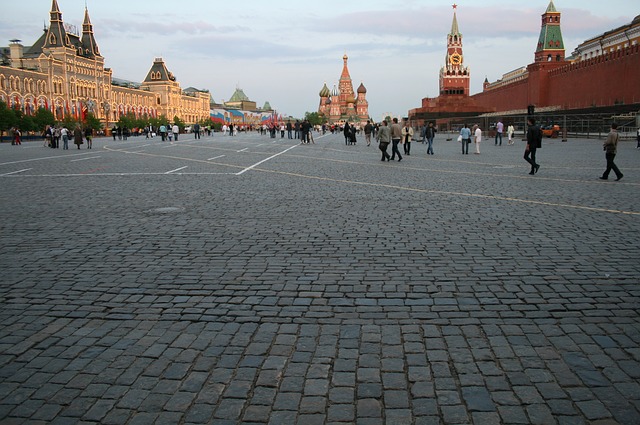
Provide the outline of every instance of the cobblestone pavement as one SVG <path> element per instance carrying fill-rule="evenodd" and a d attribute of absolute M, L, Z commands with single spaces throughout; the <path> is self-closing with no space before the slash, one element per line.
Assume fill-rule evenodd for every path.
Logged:
<path fill-rule="evenodd" d="M 377 145 L 346 146 L 341 135 L 316 136 L 311 146 L 255 134 L 194 140 L 190 134 L 173 143 L 131 137 L 128 141 L 96 140 L 92 150 L 52 150 L 35 141 L 21 146 L 0 145 L 0 289 L 0 423 L 292 424 L 640 424 L 640 153 L 632 142 L 621 143 L 617 161 L 625 176 L 620 182 L 598 180 L 606 164 L 600 140 L 545 140 L 538 154 L 541 170 L 532 177 L 522 157 L 523 142 L 496 148 L 491 140 L 483 143 L 481 155 L 460 155 L 458 143 L 439 133 L 433 156 L 426 156 L 426 146 L 416 142 L 401 162 L 381 162 Z"/>

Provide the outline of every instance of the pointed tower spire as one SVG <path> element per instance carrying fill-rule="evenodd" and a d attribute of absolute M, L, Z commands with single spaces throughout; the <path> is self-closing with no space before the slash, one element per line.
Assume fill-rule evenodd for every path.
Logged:
<path fill-rule="evenodd" d="M 450 35 L 460 35 L 456 14 L 457 5 L 455 4 L 452 5 L 452 6 L 454 10 L 453 19 L 451 28 Z"/>
<path fill-rule="evenodd" d="M 560 26 L 561 14 L 556 9 L 553 0 L 551 0 L 544 14 L 542 14 L 541 29 L 539 38 L 535 53 L 535 62 L 549 62 L 553 61 L 557 62 L 564 61 L 565 55 L 564 45 Z"/>
<path fill-rule="evenodd" d="M 85 7 L 85 14 L 83 24 L 83 28 L 82 37 L 81 41 L 85 55 L 89 57 L 94 58 L 97 56 L 101 56 L 96 42 L 94 37 L 92 24 L 91 23 L 87 7 Z"/>
<path fill-rule="evenodd" d="M 62 14 L 58 6 L 57 0 L 52 0 L 52 5 L 50 13 L 50 24 L 48 29 L 44 47 L 48 48 L 63 47 L 67 46 L 68 44 L 67 36 L 62 19 Z"/>

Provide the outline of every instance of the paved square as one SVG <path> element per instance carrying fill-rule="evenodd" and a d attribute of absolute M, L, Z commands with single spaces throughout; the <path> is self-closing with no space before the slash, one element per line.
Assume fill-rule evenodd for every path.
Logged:
<path fill-rule="evenodd" d="M 434 156 L 426 156 L 426 145 L 414 142 L 403 162 L 381 162 L 377 144 L 346 146 L 341 135 L 315 136 L 315 145 L 251 134 L 194 139 L 189 134 L 172 143 L 133 137 L 126 141 L 95 140 L 93 150 L 52 150 L 35 141 L 21 146 L 0 145 L 0 291 L 0 423 L 336 424 L 518 424 L 639 424 L 640 420 L 640 154 L 633 141 L 621 144 L 616 162 L 626 176 L 619 182 L 597 180 L 606 166 L 600 140 L 545 140 L 538 153 L 539 173 L 529 177 L 521 139 L 513 146 L 495 147 L 491 139 L 483 142 L 480 155 L 461 155 L 459 143 L 438 134 Z"/>

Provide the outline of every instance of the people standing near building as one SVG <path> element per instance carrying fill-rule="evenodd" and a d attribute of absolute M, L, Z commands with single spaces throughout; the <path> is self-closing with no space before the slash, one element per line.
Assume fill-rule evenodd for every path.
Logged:
<path fill-rule="evenodd" d="M 437 130 L 435 127 L 434 122 L 429 122 L 428 126 L 425 129 L 425 137 L 427 141 L 428 146 L 427 149 L 427 154 L 433 155 L 434 154 L 433 147 L 433 143 Z"/>
<path fill-rule="evenodd" d="M 524 155 L 524 159 L 531 165 L 531 170 L 529 174 L 533 175 L 538 172 L 540 165 L 536 163 L 536 152 L 538 148 L 541 148 L 542 136 L 542 132 L 540 128 L 533 117 L 527 119 L 528 126 L 526 138 L 527 138 L 527 143 Z"/>
<path fill-rule="evenodd" d="M 513 138 L 515 131 L 514 125 L 510 124 L 507 129 L 508 137 L 508 145 L 513 145 L 514 143 Z"/>
<path fill-rule="evenodd" d="M 118 126 L 117 129 L 117 135 L 119 140 L 122 140 L 123 135 L 123 131 L 122 127 Z"/>
<path fill-rule="evenodd" d="M 392 149 L 391 160 L 394 160 L 397 153 L 399 163 L 402 159 L 402 157 L 398 149 L 398 145 L 402 139 L 402 129 L 398 122 L 398 118 L 393 118 L 393 123 L 390 128 L 391 133 Z"/>
<path fill-rule="evenodd" d="M 404 152 L 406 155 L 410 155 L 411 142 L 414 134 L 414 132 L 413 128 L 409 125 L 409 120 L 405 121 L 405 125 L 402 129 L 402 137 Z"/>
<path fill-rule="evenodd" d="M 13 136 L 13 140 L 15 145 L 21 145 L 21 130 L 17 127 L 15 128 L 14 129 Z"/>
<path fill-rule="evenodd" d="M 193 125 L 194 139 L 200 139 L 200 133 L 201 129 L 199 123 L 196 123 Z"/>
<path fill-rule="evenodd" d="M 387 120 L 383 120 L 381 126 L 379 126 L 376 138 L 379 144 L 379 148 L 382 153 L 382 157 L 381 161 L 390 161 L 390 156 L 387 151 L 388 146 L 391 141 L 391 130 L 388 126 Z"/>
<path fill-rule="evenodd" d="M 640 126 L 637 130 L 637 149 L 640 149 Z"/>
<path fill-rule="evenodd" d="M 163 124 L 161 124 L 159 128 L 159 130 L 161 137 L 161 141 L 165 141 L 167 137 L 167 127 Z"/>
<path fill-rule="evenodd" d="M 285 134 L 285 130 L 286 128 L 284 123 L 282 123 L 281 122 L 280 127 L 281 138 L 284 138 Z"/>
<path fill-rule="evenodd" d="M 475 145 L 475 150 L 476 150 L 475 154 L 480 154 L 480 144 L 482 140 L 482 131 L 478 124 L 475 124 L 473 128 L 474 139 Z"/>
<path fill-rule="evenodd" d="M 371 120 L 367 120 L 367 122 L 364 127 L 365 139 L 367 146 L 370 146 L 371 142 L 371 137 L 373 130 L 373 126 L 370 121 Z"/>
<path fill-rule="evenodd" d="M 63 150 L 68 150 L 69 148 L 68 144 L 69 138 L 69 132 L 65 125 L 63 126 L 60 131 L 61 136 L 63 143 Z"/>
<path fill-rule="evenodd" d="M 462 154 L 468 154 L 468 151 L 469 145 L 471 141 L 471 130 L 469 129 L 467 124 L 465 123 L 463 127 L 460 132 L 461 141 L 462 149 Z"/>
<path fill-rule="evenodd" d="M 61 136 L 61 129 L 58 125 L 53 129 L 52 134 L 52 148 L 59 148 L 59 144 Z"/>
<path fill-rule="evenodd" d="M 286 125 L 287 133 L 287 137 L 288 139 L 292 139 L 293 138 L 292 134 L 293 126 L 289 120 Z"/>
<path fill-rule="evenodd" d="M 87 149 L 92 149 L 92 142 L 93 130 L 89 127 L 88 126 L 85 130 L 84 134 L 85 138 L 87 141 Z"/>
<path fill-rule="evenodd" d="M 502 144 L 502 137 L 504 128 L 504 124 L 499 120 L 497 124 L 496 123 L 496 128 L 495 145 L 498 145 L 498 138 L 500 142 L 499 143 L 500 147 Z"/>
<path fill-rule="evenodd" d="M 613 170 L 616 175 L 616 181 L 620 180 L 624 177 L 622 173 L 614 162 L 615 157 L 617 153 L 617 146 L 619 138 L 619 135 L 617 131 L 617 126 L 616 122 L 611 124 L 611 129 L 603 145 L 603 148 L 605 152 L 606 163 L 607 163 L 606 169 L 600 179 L 607 180 L 610 172 Z"/>
<path fill-rule="evenodd" d="M 301 141 L 301 144 L 306 144 L 307 142 L 307 137 L 308 139 L 307 132 L 309 131 L 310 125 L 308 125 L 308 121 L 306 119 L 300 124 L 300 128 L 299 132 L 300 136 L 299 137 Z"/>
<path fill-rule="evenodd" d="M 75 129 L 73 134 L 74 142 L 77 146 L 77 149 L 80 149 L 80 145 L 83 144 L 83 133 L 81 128 L 78 124 Z"/>
<path fill-rule="evenodd" d="M 345 122 L 343 128 L 343 135 L 345 139 L 345 145 L 349 145 L 350 144 L 351 130 L 349 123 Z"/>
<path fill-rule="evenodd" d="M 174 137 L 175 141 L 178 141 L 179 130 L 179 126 L 178 125 L 174 123 L 172 129 L 172 130 Z"/>

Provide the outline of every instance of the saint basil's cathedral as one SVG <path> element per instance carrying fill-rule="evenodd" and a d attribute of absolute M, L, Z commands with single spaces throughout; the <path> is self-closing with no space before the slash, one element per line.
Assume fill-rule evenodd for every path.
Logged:
<path fill-rule="evenodd" d="M 320 102 L 318 114 L 326 120 L 329 124 L 349 122 L 363 124 L 369 119 L 368 104 L 366 97 L 367 90 L 362 82 L 355 93 L 348 68 L 348 57 L 345 53 L 343 57 L 343 69 L 338 86 L 334 85 L 333 90 L 329 90 L 325 82 L 319 94 L 320 98 Z"/>

